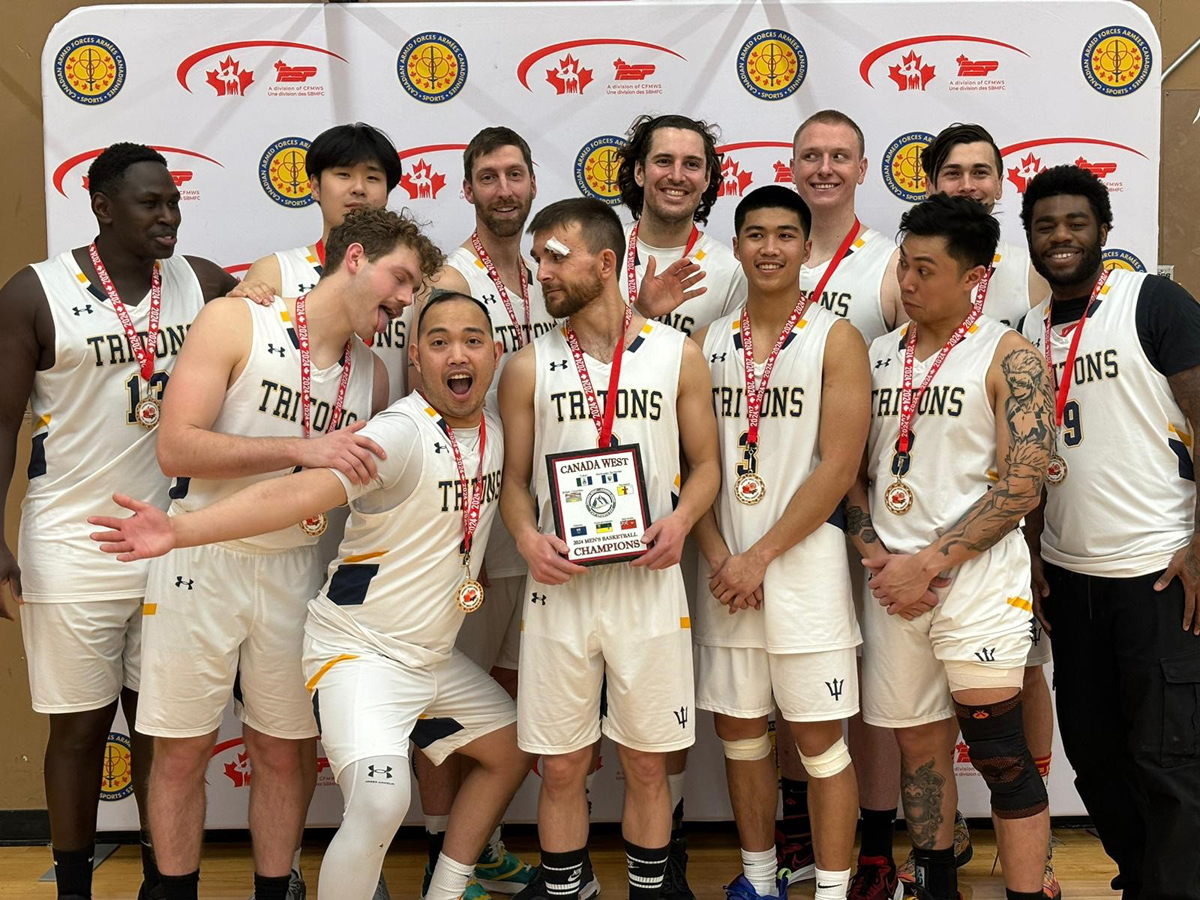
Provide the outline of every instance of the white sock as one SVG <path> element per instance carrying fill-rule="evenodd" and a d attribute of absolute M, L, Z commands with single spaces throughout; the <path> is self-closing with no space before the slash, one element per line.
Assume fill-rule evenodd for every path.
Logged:
<path fill-rule="evenodd" d="M 741 855 L 744 875 L 761 897 L 778 896 L 776 876 L 777 862 L 774 847 L 761 851 L 749 851 L 742 848 Z"/>
<path fill-rule="evenodd" d="M 301 848 L 297 848 L 294 853 L 291 869 L 296 872 L 300 872 L 300 864 Z"/>
<path fill-rule="evenodd" d="M 671 811 L 674 812 L 683 796 L 684 790 L 685 772 L 681 772 L 674 774 L 668 774 L 667 779 L 669 788 Z"/>
<path fill-rule="evenodd" d="M 815 868 L 815 882 L 816 888 L 813 900 L 846 900 L 849 882 L 851 875 L 851 870 L 839 871 L 831 871 Z"/>
<path fill-rule="evenodd" d="M 449 814 L 445 815 L 434 816 L 424 815 L 425 830 L 429 833 L 433 834 L 444 833 L 448 828 Z"/>
<path fill-rule="evenodd" d="M 425 900 L 457 900 L 464 892 L 470 878 L 474 875 L 475 865 L 461 863 L 441 853 L 431 879 L 429 888 L 425 896 Z"/>

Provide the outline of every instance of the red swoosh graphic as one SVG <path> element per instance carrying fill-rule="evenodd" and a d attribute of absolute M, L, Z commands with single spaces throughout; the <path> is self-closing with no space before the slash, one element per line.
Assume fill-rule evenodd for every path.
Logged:
<path fill-rule="evenodd" d="M 880 57 L 895 50 L 906 46 L 930 42 L 963 41 L 982 43 L 1006 48 L 1020 53 L 1028 57 L 1028 53 L 1013 45 L 993 39 L 966 35 L 928 35 L 900 40 L 879 47 L 863 58 L 860 64 L 860 75 L 866 84 L 872 87 L 869 75 L 869 69 Z"/>
<path fill-rule="evenodd" d="M 790 142 L 774 141 L 750 141 L 746 142 L 732 143 L 718 146 L 715 148 L 717 152 L 722 153 L 732 152 L 743 149 L 769 147 L 786 148 L 790 149 L 794 146 Z"/>
<path fill-rule="evenodd" d="M 401 160 L 414 156 L 426 153 L 430 153 L 449 150 L 466 150 L 467 144 L 456 143 L 458 144 L 442 144 L 426 145 L 407 149 L 399 152 L 397 157 Z"/>
<path fill-rule="evenodd" d="M 1031 147 L 1067 143 L 1079 143 L 1106 146 L 1125 150 L 1146 158 L 1145 154 L 1133 148 L 1126 145 L 1105 140 L 1090 138 L 1068 137 L 1058 137 L 1032 140 L 1017 143 L 1001 149 L 1001 156 L 1003 157 Z"/>
<path fill-rule="evenodd" d="M 61 195 L 66 196 L 62 186 L 66 174 L 77 165 L 84 161 L 98 157 L 107 148 L 98 148 L 77 155 L 60 164 L 56 169 L 53 176 L 53 186 Z M 222 167 L 224 166 L 216 160 L 194 151 L 178 148 L 155 145 L 149 145 L 156 151 L 182 154 L 202 159 Z"/>
<path fill-rule="evenodd" d="M 252 263 L 244 263 L 240 264 L 223 267 L 230 274 L 235 275 L 246 272 L 251 267 Z"/>
<path fill-rule="evenodd" d="M 539 60 L 548 55 L 582 46 L 601 45 L 624 45 L 640 47 L 655 50 L 673 55 L 680 59 L 687 60 L 682 55 L 668 48 L 655 44 L 629 39 L 581 39 L 551 45 L 536 51 L 525 58 L 518 67 L 517 72 L 518 79 L 526 89 L 532 91 L 526 80 L 526 76 L 530 68 Z"/>
<path fill-rule="evenodd" d="M 345 58 L 327 49 L 307 44 L 282 41 L 255 40 L 234 42 L 216 45 L 194 53 L 182 61 L 177 69 L 177 80 L 184 89 L 191 92 L 186 82 L 187 75 L 191 67 L 204 58 L 227 51 L 252 47 L 274 47 L 304 49 L 325 54 L 347 62 Z"/>

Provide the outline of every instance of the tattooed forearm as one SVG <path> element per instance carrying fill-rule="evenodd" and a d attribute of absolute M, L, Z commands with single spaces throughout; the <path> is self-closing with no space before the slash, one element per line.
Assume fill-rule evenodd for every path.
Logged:
<path fill-rule="evenodd" d="M 866 510 L 856 505 L 848 505 L 846 511 L 846 517 L 848 534 L 852 537 L 859 537 L 864 544 L 873 544 L 878 542 L 878 537 L 872 526 L 871 520 Z"/>
<path fill-rule="evenodd" d="M 945 556 L 962 549 L 980 553 L 992 547 L 1017 526 L 1021 518 L 1037 506 L 1055 439 L 1054 403 L 1051 384 L 1042 358 L 1030 348 L 1024 347 L 1006 354 L 1000 366 L 1009 390 L 1004 409 L 1008 441 L 1003 474 L 991 490 L 987 491 L 937 543 L 937 548 Z"/>
<path fill-rule="evenodd" d="M 945 820 L 943 809 L 945 797 L 945 778 L 934 770 L 934 760 L 931 759 L 912 772 L 905 769 L 902 773 L 902 803 L 908 831 L 914 847 L 931 850 L 937 846 L 939 833 Z"/>

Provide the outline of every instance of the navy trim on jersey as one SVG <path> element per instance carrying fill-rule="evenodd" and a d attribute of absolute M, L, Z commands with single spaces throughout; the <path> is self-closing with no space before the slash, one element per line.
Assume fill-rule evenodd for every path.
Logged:
<path fill-rule="evenodd" d="M 32 438 L 30 459 L 27 472 L 27 478 L 31 479 L 47 474 L 47 465 L 45 449 L 45 442 L 48 432 L 44 432 Z"/>
<path fill-rule="evenodd" d="M 328 600 L 339 606 L 362 605 L 371 580 L 378 574 L 379 564 L 340 564 L 333 575 L 327 592 Z"/>
<path fill-rule="evenodd" d="M 412 731 L 411 738 L 418 748 L 424 750 L 437 741 L 462 731 L 464 726 L 455 719 L 448 717 L 432 717 L 418 719 Z"/>
<path fill-rule="evenodd" d="M 183 499 L 187 496 L 190 485 L 190 477 L 178 477 L 173 482 L 168 492 L 169 498 L 173 500 Z"/>

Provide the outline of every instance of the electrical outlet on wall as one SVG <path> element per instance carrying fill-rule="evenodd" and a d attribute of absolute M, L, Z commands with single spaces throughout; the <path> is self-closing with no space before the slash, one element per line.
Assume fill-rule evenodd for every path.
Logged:
<path fill-rule="evenodd" d="M 1157 267 L 1157 274 L 1170 280 L 1174 281 L 1174 265 L 1170 264 L 1163 264 L 1159 263 Z"/>

